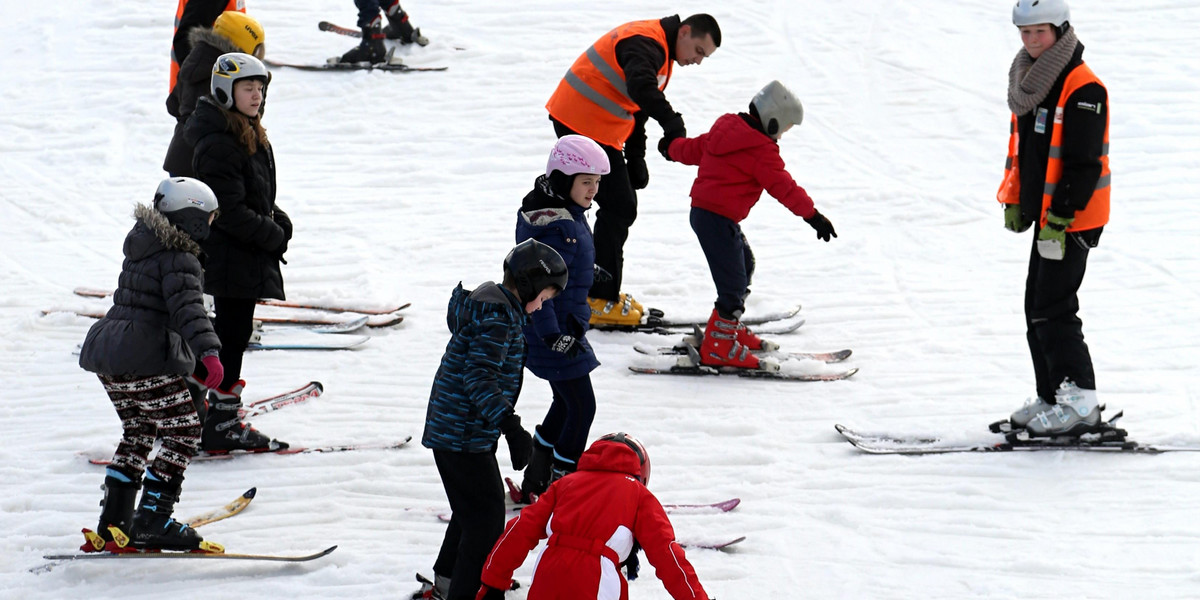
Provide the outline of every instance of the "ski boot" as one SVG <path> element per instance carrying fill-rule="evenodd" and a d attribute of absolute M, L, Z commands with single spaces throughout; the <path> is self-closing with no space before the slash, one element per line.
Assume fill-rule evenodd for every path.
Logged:
<path fill-rule="evenodd" d="M 385 13 L 389 23 L 383 30 L 386 39 L 399 40 L 401 44 L 408 45 L 415 43 L 420 46 L 427 46 L 430 40 L 421 34 L 419 28 L 414 28 L 410 22 L 408 14 L 401 8 L 398 0 L 393 0 L 390 4 L 386 4 Z"/>
<path fill-rule="evenodd" d="M 590 325 L 598 326 L 635 327 L 642 324 L 643 312 L 633 307 L 632 302 L 614 301 L 588 297 L 588 303 L 591 310 Z"/>
<path fill-rule="evenodd" d="M 84 552 L 118 552 L 122 550 L 114 541 L 110 527 L 115 527 L 122 531 L 129 531 L 132 525 L 137 495 L 141 487 L 140 481 L 130 477 L 118 469 L 110 467 L 106 470 L 106 478 L 103 486 L 104 497 L 101 503 L 102 510 L 96 530 L 82 529 L 86 541 L 79 549 Z"/>
<path fill-rule="evenodd" d="M 649 318 L 655 318 L 660 319 L 666 314 L 662 311 L 654 308 L 646 309 L 642 304 L 635 300 L 631 294 L 625 293 L 619 293 L 617 302 L 623 306 L 629 306 L 631 310 L 635 310 L 639 313 Z"/>
<path fill-rule="evenodd" d="M 208 412 L 208 403 L 207 398 L 209 390 L 199 378 L 194 374 L 183 377 L 191 396 L 193 405 L 196 409 L 200 423 L 204 423 Z"/>
<path fill-rule="evenodd" d="M 210 392 L 208 413 L 204 423 L 201 439 L 201 450 L 210 453 L 224 453 L 234 450 L 257 452 L 274 451 L 289 448 L 288 444 L 268 437 L 241 420 L 239 413 L 242 406 L 241 395 L 245 384 L 244 380 L 240 380 L 228 390 L 215 389 Z"/>
<path fill-rule="evenodd" d="M 563 457 L 554 451 L 551 469 L 550 484 L 576 471 L 577 467 L 577 462 Z"/>
<path fill-rule="evenodd" d="M 699 352 L 701 364 L 714 367 L 734 367 L 742 369 L 759 369 L 769 371 L 780 371 L 780 364 L 770 359 L 761 359 L 750 352 L 750 349 L 739 341 L 739 328 L 743 328 L 735 316 L 723 316 L 715 307 L 704 330 L 704 336 Z"/>
<path fill-rule="evenodd" d="M 773 341 L 764 340 L 739 321 L 737 329 L 737 341 L 750 350 L 755 351 L 771 352 L 780 349 L 779 344 Z"/>
<path fill-rule="evenodd" d="M 1030 437 L 1051 437 L 1064 436 L 1075 437 L 1097 431 L 1100 425 L 1100 415 L 1102 408 L 1099 404 L 1095 390 L 1083 389 L 1066 379 L 1056 391 L 1054 404 L 1035 414 L 1024 427 Z"/>
<path fill-rule="evenodd" d="M 377 18 L 366 26 L 362 27 L 362 39 L 359 45 L 342 55 L 337 62 L 350 64 L 357 63 L 367 63 L 374 64 L 389 61 L 388 52 L 383 42 L 384 36 L 380 26 L 379 18 Z"/>
<path fill-rule="evenodd" d="M 536 501 L 537 496 L 545 492 L 551 482 L 552 468 L 553 446 L 547 444 L 535 429 L 533 451 L 529 462 L 525 469 L 519 495 L 513 495 L 513 501 L 519 504 L 530 504 Z"/>
<path fill-rule="evenodd" d="M 178 476 L 174 482 L 168 482 L 155 475 L 152 470 L 147 470 L 141 500 L 133 518 L 126 540 L 122 543 L 121 536 L 122 530 L 116 527 L 109 528 L 118 544 L 142 550 L 164 550 L 221 553 L 225 550 L 221 545 L 204 541 L 193 528 L 172 518 L 175 503 L 179 500 L 182 476 Z"/>
<path fill-rule="evenodd" d="M 419 590 L 411 595 L 411 600 L 444 600 L 449 590 L 450 582 L 450 578 L 435 573 L 433 582 L 419 573 L 415 576 L 421 586 Z"/>

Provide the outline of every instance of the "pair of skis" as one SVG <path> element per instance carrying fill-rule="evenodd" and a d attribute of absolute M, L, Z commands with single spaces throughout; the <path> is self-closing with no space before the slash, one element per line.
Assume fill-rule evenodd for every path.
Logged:
<path fill-rule="evenodd" d="M 676 356 L 675 364 L 666 367 L 652 366 L 629 366 L 634 373 L 645 374 L 700 376 L 733 375 L 745 378 L 766 379 L 793 381 L 836 381 L 846 379 L 857 373 L 857 367 L 842 371 L 813 373 L 795 371 L 785 362 L 786 370 L 776 371 L 727 366 L 723 367 L 702 365 L 698 347 L 705 336 L 700 324 L 692 324 L 692 335 L 684 337 L 682 342 L 670 347 L 656 347 L 638 344 L 633 347 L 637 352 L 653 356 Z M 852 356 L 852 350 L 844 349 L 830 352 L 795 352 L 773 351 L 755 352 L 757 356 L 783 359 L 815 361 L 828 364 L 839 363 Z M 771 334 L 767 328 L 755 327 L 756 333 Z M 745 324 L 755 324 L 744 319 Z"/>
<path fill-rule="evenodd" d="M 50 562 L 30 570 L 35 573 L 47 572 L 62 563 L 85 560 L 179 559 L 234 560 L 248 561 L 297 562 L 311 561 L 332 553 L 339 546 L 335 545 L 317 552 L 303 555 L 250 554 L 242 553 L 174 552 L 143 551 L 119 552 L 100 551 L 56 554 L 47 554 L 42 557 Z M 257 492 L 256 488 L 251 488 L 234 500 L 220 507 L 184 520 L 190 527 L 197 528 L 232 517 L 244 511 L 255 497 Z M 84 528 L 85 536 L 91 531 Z"/>
<path fill-rule="evenodd" d="M 405 64 L 393 56 L 395 48 L 391 48 L 385 61 L 378 63 L 345 63 L 339 62 L 339 57 L 330 58 L 323 64 L 311 64 L 284 62 L 271 59 L 263 60 L 268 66 L 289 68 L 306 71 L 332 71 L 336 72 L 359 71 L 380 71 L 400 73 L 425 72 L 437 72 L 449 70 L 447 66 L 413 66 Z M 357 38 L 361 38 L 361 31 L 339 26 L 326 21 L 322 21 L 318 24 L 320 30 Z"/>

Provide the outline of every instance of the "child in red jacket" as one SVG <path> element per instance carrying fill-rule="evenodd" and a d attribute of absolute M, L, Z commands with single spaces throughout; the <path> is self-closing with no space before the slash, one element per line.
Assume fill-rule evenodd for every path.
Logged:
<path fill-rule="evenodd" d="M 501 599 L 512 582 L 512 574 L 544 537 L 549 539 L 536 564 L 527 600 L 544 600 L 558 598 L 627 600 L 627 584 L 618 567 L 629 557 L 636 540 L 674 600 L 708 600 L 674 533 L 663 507 L 646 486 L 650 473 L 650 460 L 642 444 L 624 432 L 601 437 L 580 458 L 577 471 L 554 482 L 538 500 L 510 520 L 484 565 L 477 600 Z"/>
<path fill-rule="evenodd" d="M 787 172 L 778 147 L 780 137 L 803 119 L 803 108 L 798 99 L 778 81 L 773 81 L 756 94 L 749 106 L 749 113 L 726 114 L 718 118 L 708 133 L 692 138 L 663 139 L 658 146 L 666 159 L 700 167 L 690 193 L 692 202 L 690 221 L 707 259 L 718 295 L 700 347 L 701 363 L 712 366 L 729 366 L 753 369 L 778 370 L 779 364 L 770 360 L 761 360 L 750 351 L 778 349 L 778 345 L 763 340 L 739 322 L 755 265 L 753 254 L 739 225 L 765 190 L 816 230 L 818 238 L 827 242 L 837 236 L 830 221 L 816 210 L 812 200 Z"/>

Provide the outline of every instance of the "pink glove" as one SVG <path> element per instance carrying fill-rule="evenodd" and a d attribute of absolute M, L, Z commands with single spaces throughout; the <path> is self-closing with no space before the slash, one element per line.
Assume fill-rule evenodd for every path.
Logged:
<path fill-rule="evenodd" d="M 217 355 L 209 355 L 202 358 L 202 363 L 207 370 L 207 376 L 204 381 L 204 385 L 210 389 L 216 389 L 224 379 L 224 368 Z"/>

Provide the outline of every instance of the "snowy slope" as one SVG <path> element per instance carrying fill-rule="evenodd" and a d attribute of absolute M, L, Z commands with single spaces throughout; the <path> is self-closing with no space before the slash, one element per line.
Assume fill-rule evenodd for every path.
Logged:
<path fill-rule="evenodd" d="M 681 539 L 749 536 L 730 552 L 689 552 L 705 588 L 717 598 L 1194 598 L 1200 564 L 1200 456 L 968 455 L 915 458 L 861 455 L 836 436 L 832 425 L 963 434 L 1006 415 L 1033 392 L 1021 310 L 1029 238 L 1005 232 L 994 195 L 1002 170 L 1008 118 L 1004 97 L 1008 64 L 1020 44 L 1006 2 L 756 1 L 689 6 L 664 2 L 510 3 L 458 0 L 404 4 L 433 45 L 400 51 L 412 64 L 449 65 L 446 73 L 395 74 L 275 72 L 265 121 L 279 162 L 280 202 L 297 225 L 284 275 L 291 298 L 414 302 L 405 322 L 355 352 L 250 354 L 244 370 L 250 399 L 319 378 L 325 397 L 254 421 L 263 431 L 299 445 L 385 441 L 421 433 L 426 398 L 446 336 L 443 314 L 452 287 L 499 277 L 519 204 L 554 140 L 542 105 L 571 61 L 605 29 L 629 20 L 708 10 L 723 24 L 724 46 L 702 65 L 678 69 L 667 93 L 694 136 L 725 112 L 740 110 L 763 84 L 778 78 L 802 95 L 807 120 L 781 142 L 790 170 L 836 225 L 840 238 L 824 245 L 800 219 L 766 197 L 743 225 L 759 261 L 749 313 L 803 303 L 806 326 L 778 340 L 791 349 L 854 348 L 852 381 L 817 384 L 651 377 L 632 374 L 633 342 L 662 343 L 662 337 L 590 333 L 604 366 L 592 375 L 600 402 L 593 435 L 621 429 L 640 436 L 655 460 L 653 489 L 665 503 L 744 499 L 732 514 L 675 517 Z M 339 543 L 331 557 L 301 566 L 217 563 L 78 564 L 33 576 L 41 555 L 77 547 L 79 527 L 94 527 L 103 473 L 77 456 L 111 451 L 120 426 L 99 384 L 70 354 L 92 321 L 42 309 L 104 306 L 72 295 L 74 286 L 112 287 L 134 203 L 150 201 L 173 124 L 163 106 L 172 15 L 167 2 L 69 3 L 44 12 L 0 4 L 0 249 L 0 523 L 4 593 L 29 599 L 163 597 L 397 598 L 413 590 L 412 572 L 429 573 L 445 526 L 433 515 L 446 504 L 430 453 L 416 444 L 398 451 L 238 459 L 191 466 L 179 513 L 199 513 L 256 485 L 260 494 L 246 513 L 202 531 L 234 552 L 304 552 Z M 1197 419 L 1200 312 L 1200 207 L 1200 6 L 1185 0 L 1130 4 L 1077 0 L 1071 4 L 1078 33 L 1112 100 L 1113 214 L 1082 290 L 1083 318 L 1104 401 L 1128 414 L 1123 423 L 1139 441 L 1200 443 Z M 628 245 L 627 291 L 674 314 L 705 315 L 715 294 L 687 217 L 692 169 L 650 155 L 651 181 Z M 267 30 L 269 56 L 315 63 L 350 48 L 352 40 L 316 30 L 322 18 L 353 26 L 352 2 L 249 0 L 250 9 Z M 548 387 L 530 376 L 518 409 L 529 424 L 548 406 Z M 649 571 L 630 587 L 634 598 L 668 598 Z"/>

